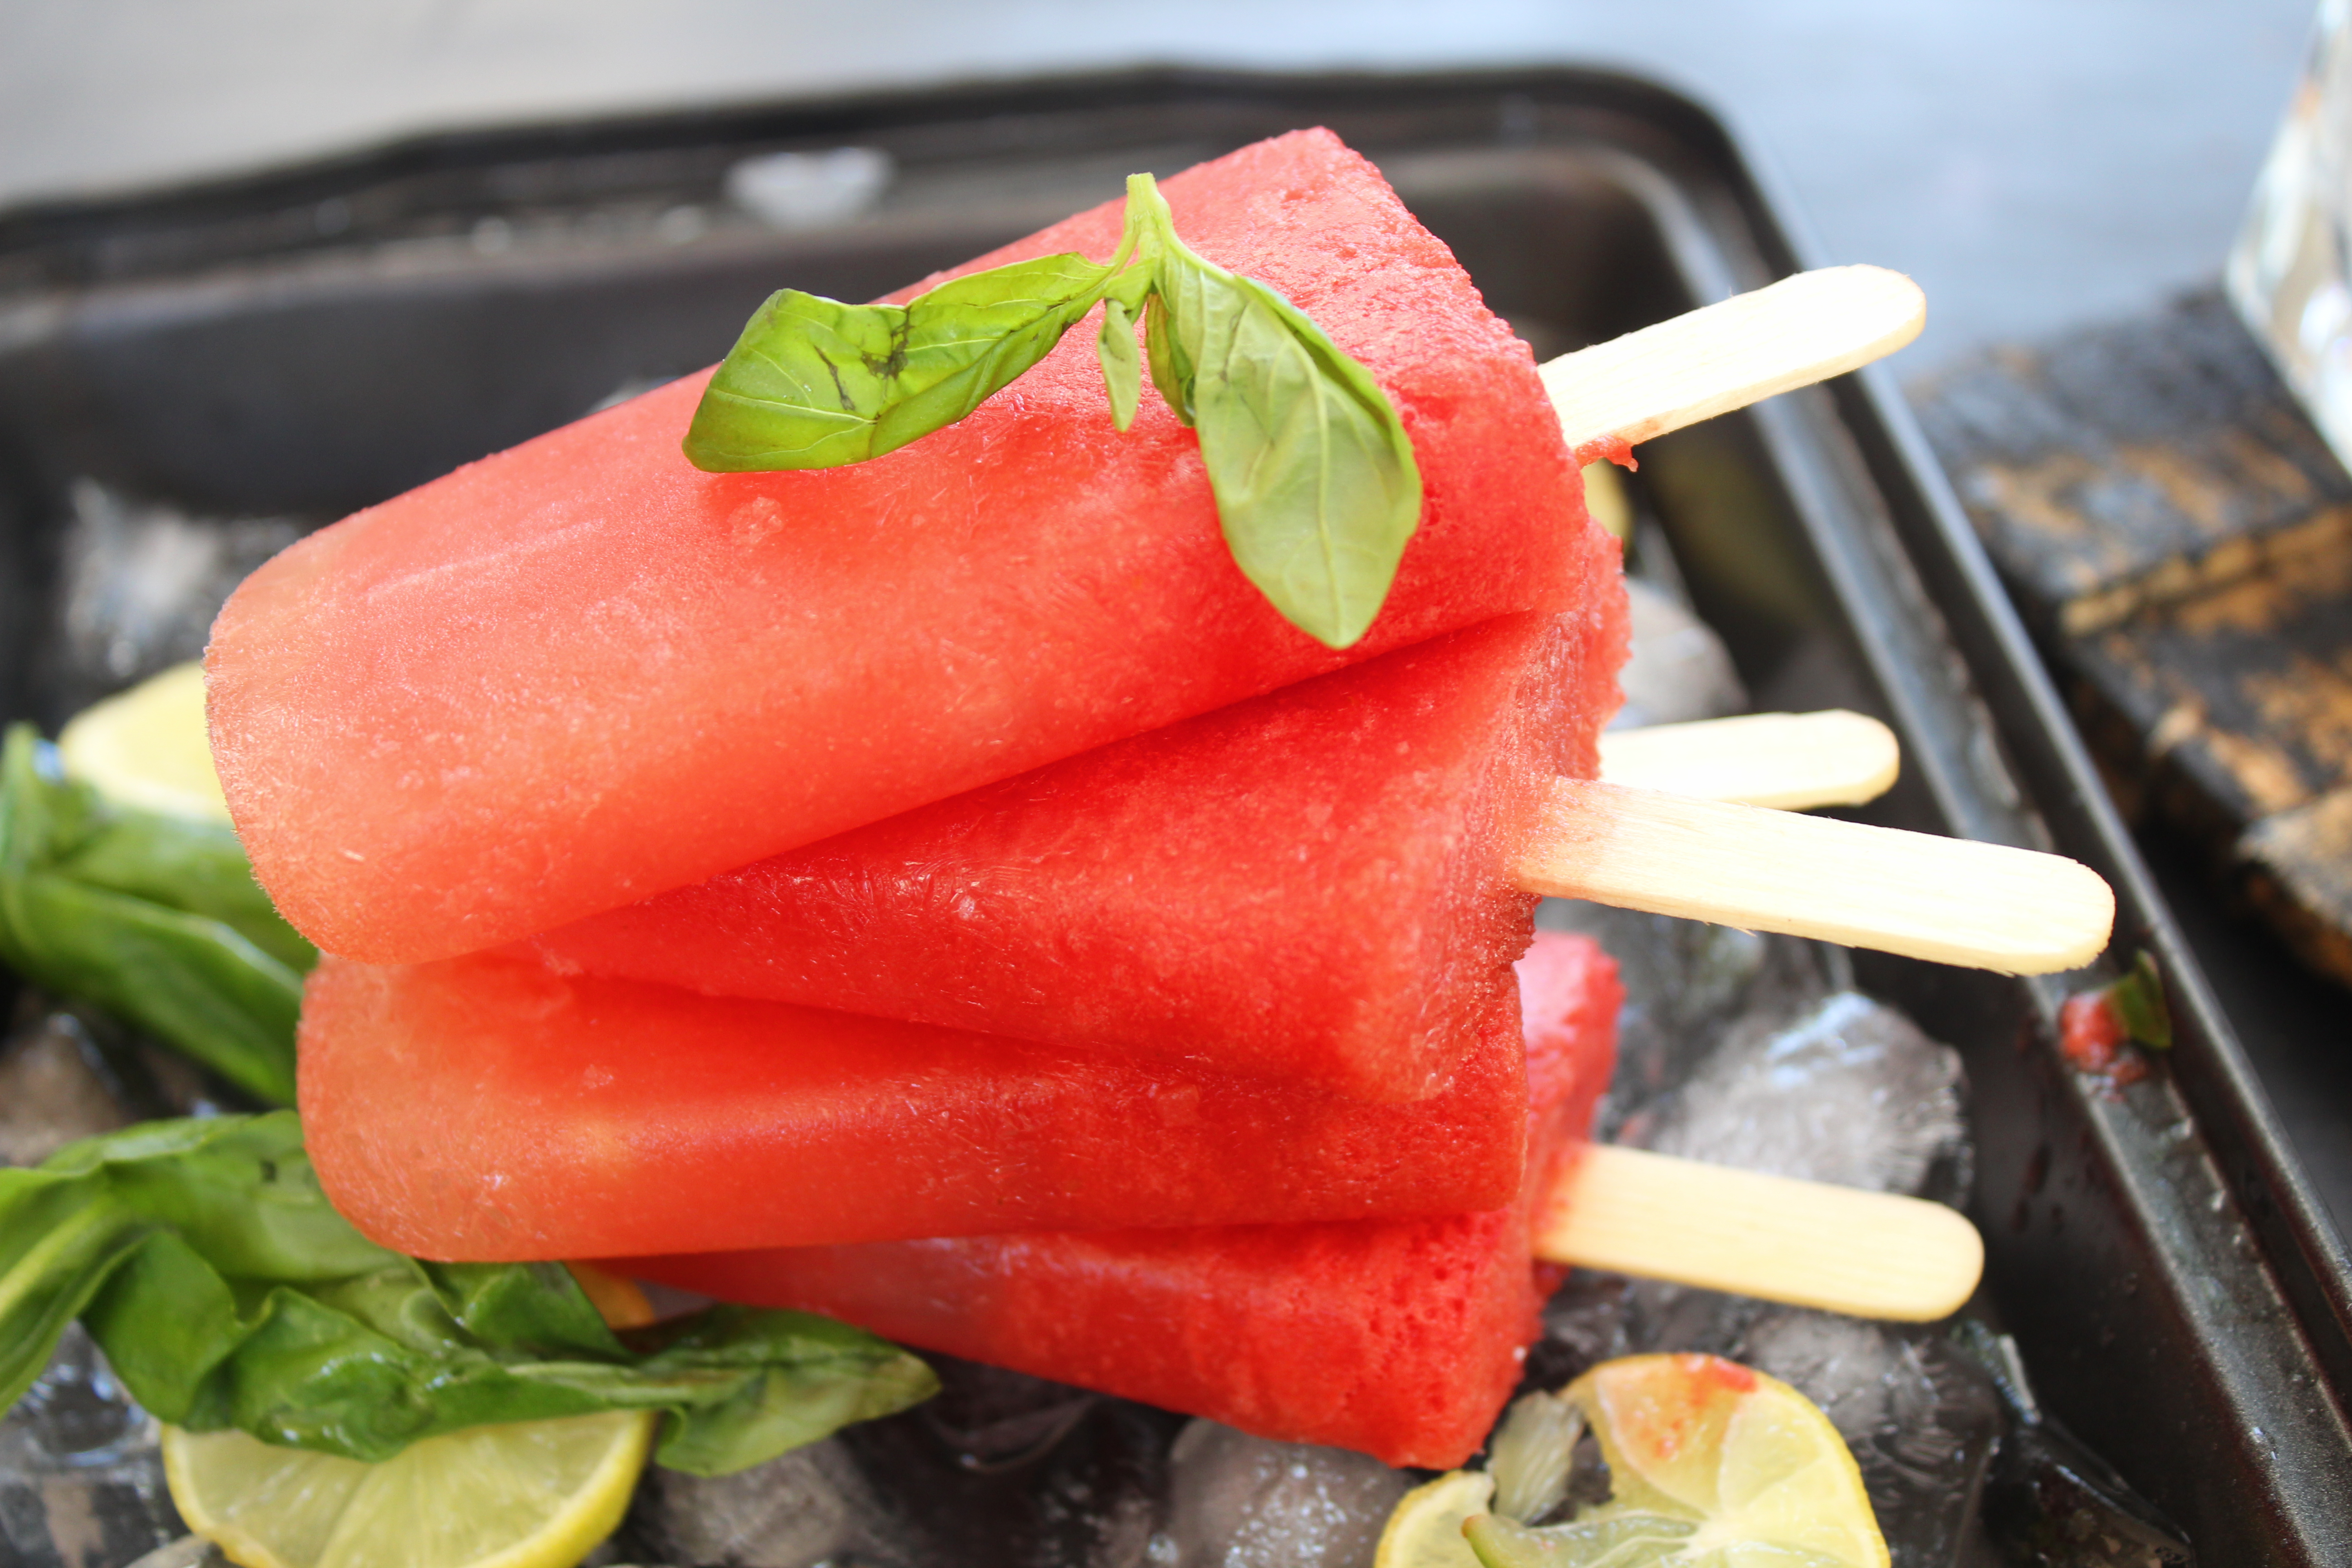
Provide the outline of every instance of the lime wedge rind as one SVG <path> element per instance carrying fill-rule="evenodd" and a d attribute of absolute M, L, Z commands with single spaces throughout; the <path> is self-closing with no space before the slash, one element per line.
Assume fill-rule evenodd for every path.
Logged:
<path fill-rule="evenodd" d="M 656 1415 L 652 1412 L 614 1412 L 471 1428 L 416 1443 L 394 1459 L 375 1465 L 267 1445 L 236 1430 L 198 1435 L 165 1428 L 163 1449 L 167 1484 L 188 1525 L 243 1568 L 572 1568 L 618 1526 L 649 1453 Z"/>

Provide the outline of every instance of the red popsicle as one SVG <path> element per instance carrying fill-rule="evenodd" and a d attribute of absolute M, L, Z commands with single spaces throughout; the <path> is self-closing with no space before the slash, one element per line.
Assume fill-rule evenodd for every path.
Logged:
<path fill-rule="evenodd" d="M 1395 1465 L 1453 1468 L 1477 1448 L 1517 1381 L 1541 1301 L 1559 1271 L 1530 1261 L 1528 1196 L 1552 1182 L 1565 1143 L 1586 1126 L 1609 1075 L 1619 991 L 1613 963 L 1584 939 L 1543 932 L 1519 966 L 1535 1128 L 1523 1196 L 1501 1210 L 1418 1220 L 1026 1235 L 622 1260 L 609 1267 L 730 1300 L 821 1311 L 909 1343 L 1212 1417 L 1265 1436 L 1358 1448 Z"/>
<path fill-rule="evenodd" d="M 1307 1079 L 1368 1100 L 1403 1100 L 1431 1094 L 1450 1070 L 1496 976 L 1526 948 L 1534 898 L 1512 887 L 1507 868 L 1553 776 L 1591 776 L 1598 719 L 1614 708 L 1618 620 L 1596 616 L 1505 617 L 1112 746 L 534 939 L 527 947 L 555 967 L 1119 1051 L 1189 1058 L 1217 1068 Z"/>
<path fill-rule="evenodd" d="M 1412 1106 L 1369 1105 L 1302 1086 L 945 1029 L 620 981 L 563 978 L 510 956 L 472 955 L 420 966 L 379 967 L 328 958 L 309 981 L 301 1026 L 300 1103 L 309 1150 L 335 1206 L 379 1243 L 433 1259 L 508 1261 L 1045 1229 L 1436 1213 L 1507 1202 L 1524 1167 L 1526 1075 L 1507 969 L 1484 984 L 1466 1058 L 1441 1095 Z"/>
<path fill-rule="evenodd" d="M 716 475 L 692 469 L 677 448 L 704 378 L 689 378 L 460 470 L 304 540 L 249 578 L 217 621 L 207 657 L 214 755 L 258 876 L 290 920 L 327 950 L 383 963 L 428 960 L 518 939 L 1506 612 L 1592 609 L 1613 616 L 1615 547 L 1585 520 L 1576 472 L 1528 353 L 1370 165 L 1321 131 L 1249 146 L 1164 185 L 1184 237 L 1209 258 L 1274 285 L 1370 371 L 1402 416 L 1423 480 L 1425 509 L 1384 611 L 1360 643 L 1335 653 L 1281 620 L 1228 559 L 1194 437 L 1152 395 L 1128 434 L 1114 431 L 1087 331 L 964 420 L 873 462 L 823 471 Z M 1108 256 L 1120 223 L 1113 202 L 971 265 L 1074 249 Z"/>

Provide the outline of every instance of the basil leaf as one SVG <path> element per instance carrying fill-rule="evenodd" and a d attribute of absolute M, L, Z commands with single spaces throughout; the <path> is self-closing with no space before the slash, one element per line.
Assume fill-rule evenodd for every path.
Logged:
<path fill-rule="evenodd" d="M 2152 953 L 2140 949 L 2129 972 L 2107 989 L 2108 1000 L 2129 1038 L 2153 1049 L 2168 1049 L 2172 1044 L 2171 1022 L 2163 984 Z"/>
<path fill-rule="evenodd" d="M 1334 648 L 1353 645 L 1378 614 L 1420 515 L 1421 477 L 1400 417 L 1370 376 L 1272 288 L 1216 268 L 1184 247 L 1150 175 L 1130 176 L 1125 228 L 1113 260 L 1099 268 L 1077 254 L 1049 257 L 956 279 L 903 306 L 852 306 L 787 289 L 763 304 L 710 381 L 684 443 L 688 460 L 709 471 L 824 468 L 874 458 L 961 418 L 1041 358 L 1100 299 L 1106 308 L 1097 350 L 1115 426 L 1129 429 L 1141 395 L 1132 323 L 1141 314 L 1150 377 L 1181 423 L 1197 428 L 1224 537 L 1242 572 L 1295 625 Z"/>
<path fill-rule="evenodd" d="M 625 1337 L 614 1335 L 561 1264 L 439 1265 L 406 1258 L 368 1243 L 329 1205 L 303 1151 L 298 1119 L 281 1114 L 148 1124 L 68 1147 L 37 1170 L 0 1170 L 0 1409 L 18 1398 L 48 1358 L 68 1320 L 79 1313 L 131 1394 L 157 1415 L 194 1430 L 241 1429 L 266 1441 L 378 1462 L 420 1438 L 476 1425 L 629 1408 L 666 1411 L 657 1458 L 700 1475 L 747 1468 L 849 1423 L 906 1408 L 936 1387 L 923 1362 L 862 1331 L 803 1314 L 721 1307 Z"/>
<path fill-rule="evenodd" d="M 1174 336 L 1168 304 L 1156 289 L 1146 309 L 1146 351 L 1153 384 L 1181 425 L 1191 428 L 1196 423 L 1192 401 L 1192 363 Z"/>
<path fill-rule="evenodd" d="M 10 1172 L 0 1169 L 0 1412 L 15 1403 L 47 1364 L 67 1325 L 84 1310 L 110 1273 L 148 1240 L 155 1228 L 132 1212 L 107 1200 L 96 1183 L 9 1184 Z"/>
<path fill-rule="evenodd" d="M 45 989 L 90 1001 L 135 1023 L 265 1100 L 289 1104 L 294 1094 L 294 1036 L 303 973 L 316 952 L 271 910 L 231 832 L 218 826 L 131 810 L 106 800 L 89 785 L 64 777 L 53 752 L 27 725 L 16 725 L 0 746 L 0 960 Z"/>
<path fill-rule="evenodd" d="M 1135 341 L 1133 318 L 1118 300 L 1108 298 L 1104 303 L 1104 319 L 1097 348 L 1116 429 L 1124 432 L 1131 426 L 1139 404 L 1141 386 L 1140 360 Z"/>
<path fill-rule="evenodd" d="M 1362 637 L 1382 604 L 1421 511 L 1422 487 L 1411 444 L 1394 410 L 1370 375 L 1275 290 L 1194 256 L 1176 237 L 1164 199 L 1141 177 L 1130 185 L 1130 204 L 1145 203 L 1160 230 L 1156 304 L 1163 307 L 1151 351 L 1155 384 L 1181 391 L 1171 403 L 1196 425 L 1224 537 L 1241 570 L 1288 620 L 1329 647 L 1346 647 Z"/>
<path fill-rule="evenodd" d="M 683 443 L 689 462 L 710 472 L 831 468 L 877 457 L 961 419 L 1045 356 L 1100 297 L 1115 269 L 1070 253 L 1009 265 L 951 280 L 904 305 L 849 305 L 789 289 L 774 295 L 757 311 L 708 386 Z"/>

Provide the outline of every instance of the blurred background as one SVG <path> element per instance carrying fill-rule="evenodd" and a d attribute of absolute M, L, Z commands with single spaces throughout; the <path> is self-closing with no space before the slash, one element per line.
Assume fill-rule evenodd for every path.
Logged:
<path fill-rule="evenodd" d="M 1727 116 L 1778 170 L 1826 261 L 1873 261 L 1915 274 L 1933 302 L 1928 331 L 1897 366 L 1908 377 L 1979 344 L 2138 308 L 2179 287 L 2216 276 L 2289 94 L 2313 16 L 2309 0 L 1782 0 L 1766 6 L 1738 0 L 1199 0 L 1179 5 L 1063 0 L 926 0 L 814 5 L 803 0 L 357 0 L 322 6 L 307 0 L 13 0 L 0 10 L 0 205 L 129 191 L 345 150 L 421 131 L 1167 61 L 1268 69 L 1414 69 L 1571 60 L 1614 64 L 1687 87 Z"/>

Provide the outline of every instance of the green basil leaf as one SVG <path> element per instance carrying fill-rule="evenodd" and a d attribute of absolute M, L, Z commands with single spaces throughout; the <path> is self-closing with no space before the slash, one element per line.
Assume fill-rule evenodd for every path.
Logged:
<path fill-rule="evenodd" d="M 795 1313 L 723 1307 L 623 1338 L 607 1329 L 568 1271 L 557 1264 L 450 1265 L 419 1262 L 373 1245 L 341 1219 L 319 1187 L 290 1111 L 266 1116 L 147 1124 L 69 1146 L 37 1171 L 0 1170 L 0 1407 L 15 1401 L 47 1359 L 65 1323 L 79 1312 L 131 1394 L 159 1416 L 194 1430 L 240 1429 L 267 1441 L 377 1462 L 421 1438 L 470 1426 L 621 1409 L 665 1411 L 660 1462 L 709 1475 L 747 1467 L 856 1421 L 901 1409 L 931 1393 L 936 1380 L 922 1361 L 858 1331 Z"/>
<path fill-rule="evenodd" d="M 1098 343 L 1098 357 L 1102 366 L 1115 427 L 1123 432 L 1131 426 L 1139 404 L 1141 386 L 1141 365 L 1135 337 L 1133 318 L 1118 300 L 1108 298 L 1104 303 L 1104 319 Z"/>
<path fill-rule="evenodd" d="M 255 879 L 249 861 L 233 829 L 224 825 L 177 818 L 110 805 L 108 814 L 54 868 L 71 880 L 222 922 L 287 967 L 304 973 L 316 963 L 318 951 L 284 921 Z"/>
<path fill-rule="evenodd" d="M 1147 358 L 1153 384 L 1181 426 L 1192 427 L 1196 423 L 1192 399 L 1193 370 L 1192 362 L 1174 335 L 1170 310 L 1161 294 L 1155 290 L 1145 310 Z"/>
<path fill-rule="evenodd" d="M 637 1369 L 644 1377 L 674 1379 L 682 1389 L 702 1379 L 726 1392 L 723 1400 L 678 1405 L 666 1421 L 656 1456 L 666 1467 L 704 1476 L 730 1474 L 826 1436 L 845 1426 L 888 1415 L 919 1402 L 937 1390 L 936 1377 L 927 1363 L 858 1330 L 810 1314 L 720 1305 L 670 1325 L 659 1325 L 626 1337 L 651 1349 Z"/>
<path fill-rule="evenodd" d="M 830 468 L 877 457 L 961 419 L 1044 357 L 1101 296 L 1115 269 L 1070 253 L 1008 265 L 951 280 L 904 305 L 848 305 L 788 289 L 772 297 L 753 317 L 706 389 L 683 445 L 689 461 L 710 472 Z"/>
<path fill-rule="evenodd" d="M 1400 417 L 1370 375 L 1274 289 L 1212 265 L 1184 247 L 1150 175 L 1131 175 L 1121 246 L 1107 266 L 1063 254 L 957 279 L 904 306 L 850 306 L 789 289 L 770 298 L 713 376 L 684 442 L 688 459 L 706 470 L 736 471 L 821 468 L 864 461 L 960 419 L 1038 360 L 1099 299 L 1107 305 L 1097 350 L 1115 426 L 1129 429 L 1141 395 L 1132 325 L 1140 313 L 1150 377 L 1181 423 L 1197 428 L 1224 537 L 1241 570 L 1289 621 L 1332 647 L 1356 643 L 1379 612 L 1420 514 L 1422 480 Z"/>
<path fill-rule="evenodd" d="M 16 1173 L 0 1169 L 0 1412 L 18 1400 L 48 1362 L 67 1325 L 86 1308 L 107 1277 L 153 1234 L 154 1226 L 108 1198 L 102 1181 L 11 1182 Z"/>
<path fill-rule="evenodd" d="M 1211 265 L 1181 246 L 1164 202 L 1145 178 L 1130 185 L 1130 204 L 1146 203 L 1160 230 L 1156 303 L 1164 309 L 1150 347 L 1155 383 L 1181 390 L 1171 403 L 1195 423 L 1225 539 L 1240 569 L 1288 620 L 1329 647 L 1345 647 L 1360 638 L 1379 611 L 1419 519 L 1423 490 L 1412 447 L 1395 411 L 1370 376 L 1272 288 Z"/>
<path fill-rule="evenodd" d="M 2172 1026 L 2164 987 L 2152 953 L 2143 948 L 2137 955 L 2132 969 L 2108 989 L 2108 999 L 2129 1037 L 2146 1047 L 2168 1050 L 2172 1043 Z"/>
<path fill-rule="evenodd" d="M 268 907 L 233 839 L 215 826 L 141 813 L 106 801 L 89 785 L 66 778 L 30 726 L 16 725 L 0 746 L 0 960 L 45 989 L 95 1003 L 146 1029 L 264 1100 L 289 1104 L 294 1094 L 294 1036 L 304 972 L 316 955 Z"/>

